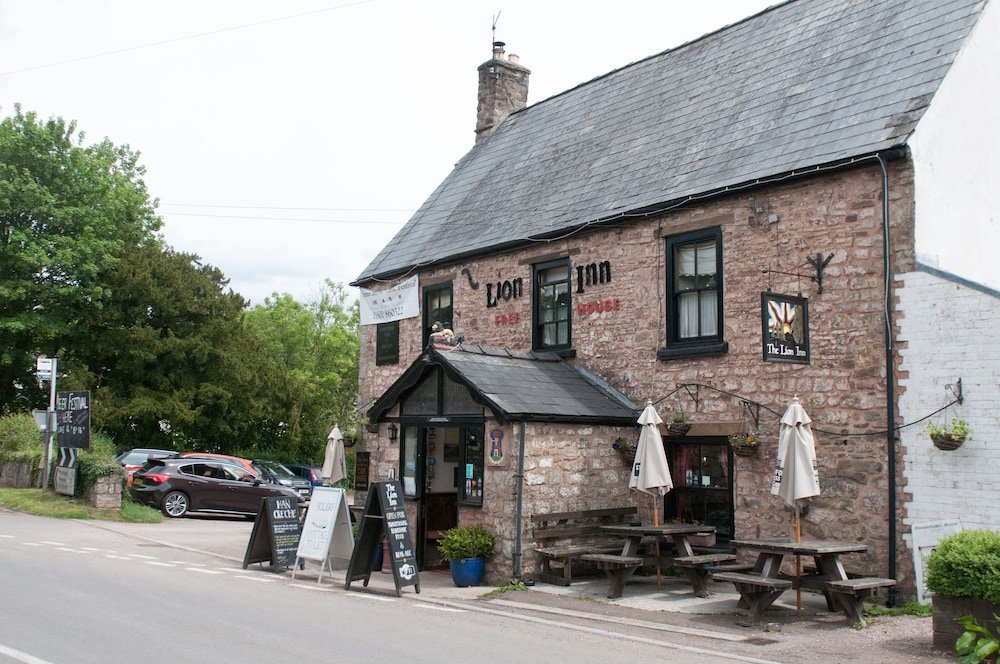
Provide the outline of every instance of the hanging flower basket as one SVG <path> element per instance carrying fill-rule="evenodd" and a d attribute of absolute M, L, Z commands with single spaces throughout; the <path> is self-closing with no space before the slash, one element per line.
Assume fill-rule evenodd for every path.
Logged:
<path fill-rule="evenodd" d="M 941 427 L 930 422 L 925 428 L 936 448 L 946 451 L 950 451 L 958 449 L 971 434 L 968 423 L 964 420 L 953 418 L 950 427 Z"/>
<path fill-rule="evenodd" d="M 624 456 L 629 457 L 634 457 L 637 447 L 637 442 L 619 437 L 613 443 L 612 447 Z"/>
<path fill-rule="evenodd" d="M 943 434 L 930 437 L 935 447 L 941 450 L 950 451 L 958 449 L 964 443 L 966 436 L 957 436 L 953 434 Z"/>
<path fill-rule="evenodd" d="M 683 422 L 672 422 L 665 425 L 667 435 L 677 437 L 685 436 L 691 428 L 691 425 Z"/>
<path fill-rule="evenodd" d="M 759 437 L 756 433 L 750 432 L 733 433 L 728 437 L 728 441 L 735 455 L 747 457 L 754 454 L 759 444 Z"/>

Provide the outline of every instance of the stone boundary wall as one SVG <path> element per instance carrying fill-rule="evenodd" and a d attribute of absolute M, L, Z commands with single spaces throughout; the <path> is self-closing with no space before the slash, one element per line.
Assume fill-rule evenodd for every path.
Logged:
<path fill-rule="evenodd" d="M 41 471 L 37 468 L 37 464 L 25 462 L 9 462 L 5 463 L 0 463 L 0 486 L 12 488 L 37 488 L 40 484 Z"/>

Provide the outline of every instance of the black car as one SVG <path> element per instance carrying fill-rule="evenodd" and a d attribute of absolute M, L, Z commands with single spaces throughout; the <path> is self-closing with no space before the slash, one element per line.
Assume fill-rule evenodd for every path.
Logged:
<path fill-rule="evenodd" d="M 242 514 L 253 518 L 258 512 L 263 497 L 282 496 L 293 498 L 301 505 L 304 501 L 297 490 L 277 484 L 263 481 L 238 464 L 220 460 L 189 458 L 165 458 L 151 460 L 135 473 L 129 491 L 134 500 L 161 509 L 168 517 L 180 517 L 190 512 L 216 512 Z"/>
<path fill-rule="evenodd" d="M 311 496 L 313 486 L 310 481 L 298 475 L 279 462 L 267 460 L 254 459 L 251 464 L 267 481 L 279 484 L 296 490 L 304 499 Z"/>

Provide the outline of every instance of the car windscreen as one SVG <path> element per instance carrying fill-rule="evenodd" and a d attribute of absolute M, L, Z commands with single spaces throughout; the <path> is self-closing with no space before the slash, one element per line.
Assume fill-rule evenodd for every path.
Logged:
<path fill-rule="evenodd" d="M 282 464 L 277 462 L 254 460 L 253 465 L 265 471 L 274 477 L 287 478 L 297 478 L 298 476 Z"/>
<path fill-rule="evenodd" d="M 165 463 L 161 460 L 157 459 L 150 459 L 142 466 L 138 472 L 145 473 L 152 471 L 161 469 L 165 467 Z"/>

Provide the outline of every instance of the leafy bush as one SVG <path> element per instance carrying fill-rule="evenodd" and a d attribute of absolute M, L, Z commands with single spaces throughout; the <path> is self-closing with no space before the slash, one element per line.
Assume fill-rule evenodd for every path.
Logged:
<path fill-rule="evenodd" d="M 78 458 L 79 464 L 79 477 L 76 494 L 83 495 L 95 484 L 98 478 L 108 476 L 117 476 L 124 479 L 124 472 L 121 466 L 114 460 L 115 452 L 114 444 L 110 437 L 95 431 L 91 436 L 90 448 L 81 450 Z"/>
<path fill-rule="evenodd" d="M 42 439 L 38 428 L 32 416 L 28 412 L 0 417 L 0 462 L 25 462 L 35 464 L 39 463 L 42 457 L 43 449 Z"/>
<path fill-rule="evenodd" d="M 927 564 L 928 571 L 927 582 L 928 588 L 938 594 L 956 597 L 967 597 L 1000 603 L 1000 532 L 985 530 L 965 530 L 944 538 L 929 558 Z"/>
<path fill-rule="evenodd" d="M 473 526 L 459 526 L 448 530 L 438 543 L 438 549 L 444 559 L 449 561 L 454 560 L 460 560 L 465 558 L 488 557 L 495 552 L 495 544 L 493 536 L 484 530 L 480 524 Z"/>
<path fill-rule="evenodd" d="M 965 630 L 955 643 L 955 652 L 961 656 L 960 664 L 978 664 L 985 661 L 995 661 L 995 657 L 1000 649 L 1000 633 L 991 632 L 988 628 L 979 624 L 973 616 L 967 615 L 957 620 Z M 1000 616 L 994 615 L 994 620 L 1000 621 Z"/>

